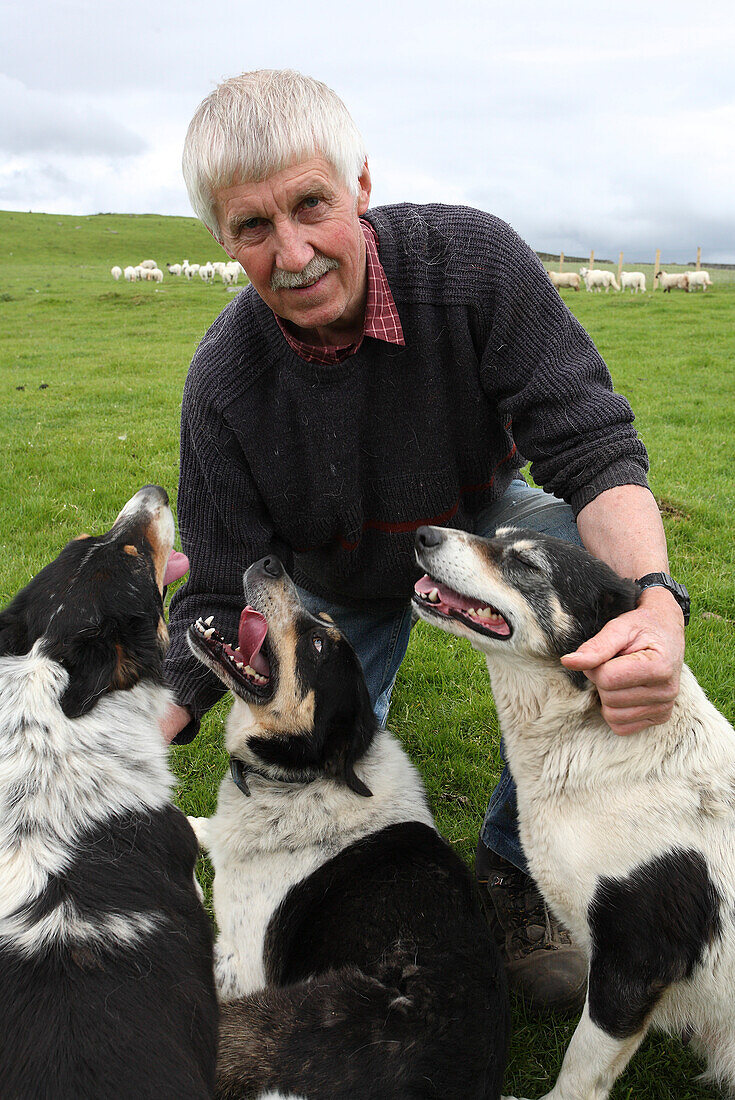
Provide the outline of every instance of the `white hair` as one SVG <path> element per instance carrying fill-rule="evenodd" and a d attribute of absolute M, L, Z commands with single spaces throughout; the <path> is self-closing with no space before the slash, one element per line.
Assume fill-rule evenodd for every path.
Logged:
<path fill-rule="evenodd" d="M 216 192 L 234 182 L 262 181 L 289 165 L 319 155 L 330 163 L 353 197 L 358 195 L 358 181 L 367 158 L 363 140 L 343 102 L 332 89 L 321 82 L 292 70 L 255 70 L 224 81 L 200 104 L 188 128 L 183 150 L 182 167 L 189 198 L 195 213 L 217 239 L 221 239 L 214 199 Z"/>

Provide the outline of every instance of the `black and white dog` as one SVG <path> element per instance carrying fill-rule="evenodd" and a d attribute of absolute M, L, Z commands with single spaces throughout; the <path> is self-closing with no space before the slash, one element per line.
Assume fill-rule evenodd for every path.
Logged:
<path fill-rule="evenodd" d="M 108 534 L 74 540 L 0 612 L 0 1091 L 4 1100 L 98 1100 L 212 1096 L 214 1090 L 218 1009 L 213 977 L 211 929 L 192 879 L 198 844 L 183 814 L 170 803 L 172 782 L 158 721 L 170 697 L 161 675 L 168 637 L 161 598 L 164 585 L 187 569 L 185 557 L 172 551 L 174 524 L 165 491 L 148 485 L 127 502 Z"/>
<path fill-rule="evenodd" d="M 615 736 L 602 718 L 596 691 L 581 673 L 566 672 L 558 659 L 595 634 L 609 620 L 635 607 L 640 592 L 634 582 L 622 579 L 581 549 L 531 531 L 504 528 L 489 540 L 437 528 L 421 528 L 416 535 L 417 560 L 427 574 L 416 586 L 415 605 L 424 619 L 470 641 L 485 654 L 510 766 L 517 785 L 521 839 L 529 866 L 549 905 L 589 953 L 588 1001 L 548 1100 L 603 1100 L 651 1027 L 686 1035 L 707 1062 L 708 1077 L 726 1086 L 735 1087 L 735 731 L 708 701 L 686 666 L 671 720 L 638 736 Z"/>
<path fill-rule="evenodd" d="M 321 1100 L 490 1100 L 500 1095 L 507 1040 L 506 994 L 500 962 L 478 904 L 468 869 L 436 832 L 420 778 L 396 740 L 376 725 L 358 658 L 331 621 L 308 614 L 277 558 L 266 558 L 245 573 L 246 607 L 241 617 L 238 642 L 227 643 L 209 619 L 189 628 L 192 651 L 231 689 L 234 697 L 226 738 L 232 769 L 221 785 L 216 816 L 190 820 L 214 864 L 214 907 L 220 934 L 215 949 L 215 971 L 222 1004 L 218 1080 L 219 1097 L 256 1097 L 265 1089 Z"/>

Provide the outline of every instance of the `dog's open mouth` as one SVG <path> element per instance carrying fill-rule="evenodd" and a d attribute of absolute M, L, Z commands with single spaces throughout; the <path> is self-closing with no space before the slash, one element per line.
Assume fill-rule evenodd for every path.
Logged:
<path fill-rule="evenodd" d="M 220 666 L 234 684 L 243 687 L 248 693 L 256 697 L 267 698 L 271 693 L 271 667 L 263 648 L 268 630 L 268 625 L 264 615 L 248 605 L 242 611 L 239 622 L 237 646 L 233 648 L 225 639 L 214 624 L 212 615 L 204 621 L 201 617 L 190 628 L 190 635 L 196 646 L 206 654 L 215 671 Z"/>
<path fill-rule="evenodd" d="M 426 574 L 415 585 L 413 598 L 415 603 L 439 617 L 450 618 L 461 622 L 477 633 L 501 639 L 509 639 L 512 634 L 512 626 L 497 609 L 471 597 L 464 596 Z"/>

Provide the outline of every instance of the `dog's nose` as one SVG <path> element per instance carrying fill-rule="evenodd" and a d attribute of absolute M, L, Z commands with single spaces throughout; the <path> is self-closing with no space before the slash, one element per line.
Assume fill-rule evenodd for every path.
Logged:
<path fill-rule="evenodd" d="M 283 572 L 283 566 L 279 559 L 275 556 L 269 556 L 262 559 L 259 564 L 262 572 L 273 578 L 278 578 L 282 576 Z"/>
<path fill-rule="evenodd" d="M 416 530 L 415 537 L 415 544 L 418 549 L 430 549 L 435 548 L 443 542 L 444 538 L 444 532 L 439 528 L 428 526 L 422 526 Z"/>

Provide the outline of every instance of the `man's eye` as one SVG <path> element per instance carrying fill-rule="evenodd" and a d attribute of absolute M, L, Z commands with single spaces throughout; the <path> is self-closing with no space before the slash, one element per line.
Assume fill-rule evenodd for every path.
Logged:
<path fill-rule="evenodd" d="M 303 200 L 302 206 L 308 209 L 312 209 L 319 205 L 321 200 L 316 196 L 310 196 Z"/>
<path fill-rule="evenodd" d="M 247 230 L 251 230 L 255 229 L 259 227 L 261 223 L 261 219 L 256 217 L 249 219 L 242 222 L 240 228 Z"/>

